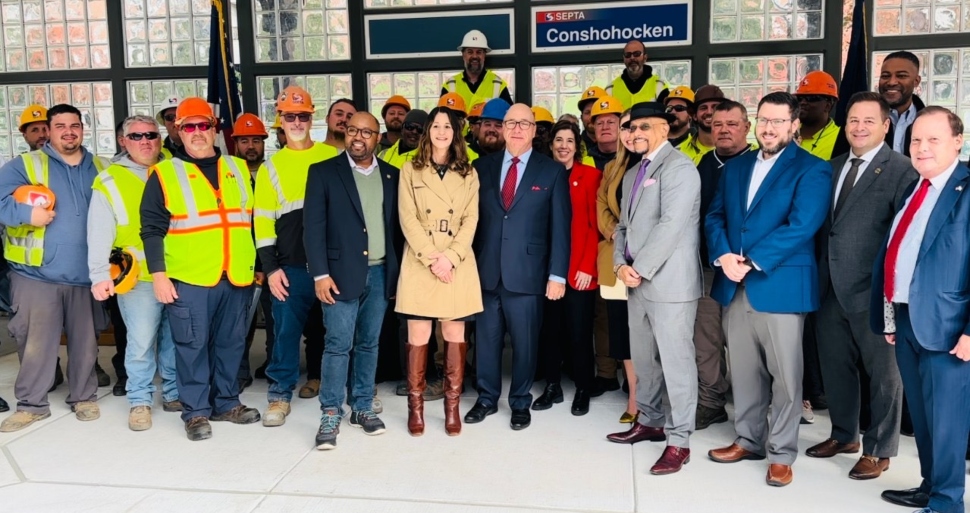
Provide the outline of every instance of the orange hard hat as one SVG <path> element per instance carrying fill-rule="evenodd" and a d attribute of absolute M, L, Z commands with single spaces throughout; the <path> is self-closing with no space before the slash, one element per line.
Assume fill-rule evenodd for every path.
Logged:
<path fill-rule="evenodd" d="M 801 80 L 795 93 L 797 95 L 825 95 L 833 98 L 838 99 L 838 87 L 833 77 L 824 71 L 812 71 Z"/>
<path fill-rule="evenodd" d="M 244 113 L 234 122 L 232 137 L 260 137 L 267 138 L 268 134 L 262 121 L 256 115 L 249 113 Z"/>
<path fill-rule="evenodd" d="M 486 102 L 480 102 L 472 106 L 468 114 L 468 120 L 473 121 L 478 120 L 481 116 L 485 106 Z"/>
<path fill-rule="evenodd" d="M 533 113 L 536 123 L 540 123 L 545 122 L 550 124 L 554 124 L 555 120 L 550 111 L 544 107 L 538 106 L 533 106 L 531 109 Z"/>
<path fill-rule="evenodd" d="M 581 99 L 578 102 L 578 107 L 581 112 L 584 109 L 585 105 L 601 97 L 608 96 L 607 92 L 602 88 L 598 86 L 591 86 L 583 92 Z"/>
<path fill-rule="evenodd" d="M 140 276 L 140 268 L 137 260 L 129 251 L 116 247 L 111 252 L 109 256 L 109 263 L 110 265 L 109 274 L 113 282 L 116 294 L 125 294 L 134 288 L 138 281 Z"/>
<path fill-rule="evenodd" d="M 211 105 L 205 99 L 198 97 L 190 97 L 182 101 L 176 109 L 176 117 L 175 124 L 180 127 L 185 120 L 191 117 L 203 117 L 208 118 L 211 122 L 215 123 L 215 117 Z"/>
<path fill-rule="evenodd" d="M 400 95 L 394 95 L 387 99 L 381 111 L 381 117 L 384 118 L 389 107 L 396 105 L 402 107 L 407 112 L 411 111 L 411 106 L 409 101 L 404 97 Z"/>
<path fill-rule="evenodd" d="M 54 209 L 55 201 L 55 197 L 52 191 L 48 187 L 41 185 L 23 185 L 14 190 L 13 194 L 14 200 L 19 203 L 28 205 L 34 207 L 38 206 L 46 208 L 46 210 L 51 211 Z"/>
<path fill-rule="evenodd" d="M 449 92 L 439 98 L 437 106 L 447 108 L 463 116 L 466 114 L 466 107 L 464 99 L 457 93 L 453 92 Z"/>
<path fill-rule="evenodd" d="M 593 105 L 591 113 L 591 119 L 602 114 L 614 114 L 618 116 L 622 115 L 624 108 L 622 103 L 617 99 L 611 96 L 603 96 L 596 99 L 596 101 Z"/>
<path fill-rule="evenodd" d="M 23 133 L 27 125 L 36 122 L 42 122 L 47 121 L 47 108 L 37 104 L 33 104 L 25 108 L 19 119 L 18 128 Z"/>
<path fill-rule="evenodd" d="M 304 89 L 297 86 L 288 86 L 282 92 L 277 100 L 276 111 L 282 113 L 314 113 L 315 109 L 310 94 Z"/>

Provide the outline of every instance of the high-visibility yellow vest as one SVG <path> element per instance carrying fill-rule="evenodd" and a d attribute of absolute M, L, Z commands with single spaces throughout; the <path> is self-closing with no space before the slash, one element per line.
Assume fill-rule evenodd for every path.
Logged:
<path fill-rule="evenodd" d="M 714 149 L 713 147 L 709 147 L 699 142 L 696 134 L 692 134 L 676 148 L 693 161 L 695 166 L 699 165 L 701 158 L 706 154 Z"/>
<path fill-rule="evenodd" d="M 145 181 L 125 167 L 118 164 L 113 164 L 98 175 L 91 187 L 105 195 L 113 211 L 116 222 L 116 235 L 112 246 L 122 248 L 130 252 L 137 258 L 140 270 L 139 281 L 151 281 L 144 250 L 144 245 L 140 235 L 141 226 L 140 213 L 140 206 L 145 187 Z"/>
<path fill-rule="evenodd" d="M 592 167 L 596 167 L 594 158 L 590 155 L 589 154 L 585 154 L 582 159 L 582 164 Z"/>
<path fill-rule="evenodd" d="M 161 148 L 161 153 L 164 157 L 165 159 L 169 160 L 173 158 L 173 153 L 168 149 L 164 147 Z"/>
<path fill-rule="evenodd" d="M 401 169 L 404 163 L 411 161 L 416 154 L 416 148 L 404 153 L 400 153 L 400 140 L 398 140 L 389 148 L 378 155 L 379 158 L 399 169 Z"/>
<path fill-rule="evenodd" d="M 29 225 L 22 225 L 17 227 L 7 226 L 4 231 L 3 244 L 5 258 L 11 262 L 31 266 L 41 266 L 43 262 L 44 250 L 44 237 L 47 227 L 37 227 Z M 41 150 L 36 150 L 19 155 L 23 161 L 26 175 L 30 185 L 49 185 L 49 156 Z M 110 165 L 110 161 L 101 157 L 93 156 L 93 163 L 97 171 L 101 172 Z"/>
<path fill-rule="evenodd" d="M 165 259 L 167 276 L 192 285 L 207 287 L 216 286 L 224 272 L 234 286 L 247 286 L 253 283 L 256 252 L 252 237 L 252 211 L 254 200 L 250 179 L 240 170 L 246 168 L 244 161 L 236 157 L 221 156 L 218 163 L 219 191 L 214 190 L 203 173 L 196 165 L 177 159 L 163 161 L 150 169 L 149 173 L 157 173 L 165 200 L 165 204 L 171 215 L 170 225 L 165 240 Z"/>
<path fill-rule="evenodd" d="M 631 92 L 621 76 L 617 77 L 610 86 L 606 87 L 607 94 L 615 98 L 620 101 L 625 109 L 629 109 L 636 103 L 655 101 L 660 92 L 669 87 L 658 75 L 651 75 L 646 81 L 642 88 L 635 94 Z"/>
<path fill-rule="evenodd" d="M 485 102 L 491 99 L 499 97 L 503 89 L 508 87 L 507 83 L 496 74 L 490 70 L 486 70 L 484 75 L 481 77 L 478 89 L 473 93 L 466 82 L 463 78 L 463 73 L 458 73 L 445 82 L 443 87 L 449 91 L 458 93 L 464 99 L 466 107 L 470 108 L 478 103 Z"/>
<path fill-rule="evenodd" d="M 834 120 L 830 119 L 828 123 L 820 130 L 810 138 L 802 138 L 800 145 L 801 147 L 815 156 L 827 161 L 831 159 L 835 144 L 840 131 L 840 127 L 834 123 Z"/>
<path fill-rule="evenodd" d="M 303 209 L 309 167 L 315 163 L 327 160 L 338 155 L 337 149 L 330 145 L 318 142 L 306 150 L 296 150 L 284 148 L 265 161 L 257 171 L 255 190 L 254 217 L 256 244 L 257 248 L 275 245 L 277 240 L 276 221 L 285 214 Z"/>

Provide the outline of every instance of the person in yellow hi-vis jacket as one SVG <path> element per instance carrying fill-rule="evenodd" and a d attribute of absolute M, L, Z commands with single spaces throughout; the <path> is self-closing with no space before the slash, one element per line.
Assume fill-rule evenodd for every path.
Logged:
<path fill-rule="evenodd" d="M 310 131 L 314 109 L 310 94 L 298 86 L 289 86 L 280 95 L 276 104 L 287 141 L 286 146 L 263 163 L 256 177 L 255 229 L 257 250 L 272 298 L 275 340 L 266 373 L 270 383 L 268 394 L 269 405 L 263 417 L 263 426 L 281 426 L 290 412 L 290 402 L 299 377 L 301 339 L 310 311 L 316 300 L 313 281 L 307 270 L 306 254 L 303 241 L 303 210 L 308 170 L 312 164 L 337 156 L 338 151 L 330 145 L 312 142 Z M 308 366 L 321 366 L 321 361 L 307 361 Z M 322 344 L 323 340 L 308 341 L 308 344 Z M 319 394 L 319 380 L 315 386 Z"/>
<path fill-rule="evenodd" d="M 452 77 L 443 84 L 441 96 L 453 91 L 462 97 L 466 106 L 470 106 L 496 98 L 501 98 L 511 105 L 513 101 L 506 82 L 496 74 L 485 67 L 486 54 L 491 51 L 485 35 L 480 30 L 472 30 L 465 34 L 461 44 L 457 49 L 461 52 L 464 65 L 464 70 Z"/>
<path fill-rule="evenodd" d="M 662 101 L 667 94 L 668 85 L 662 78 L 654 74 L 651 66 L 646 65 L 647 53 L 644 44 L 638 40 L 631 40 L 625 46 L 622 53 L 625 70 L 610 85 L 606 87 L 604 96 L 611 96 L 619 100 L 624 109 L 630 109 L 634 104 L 652 101 Z"/>

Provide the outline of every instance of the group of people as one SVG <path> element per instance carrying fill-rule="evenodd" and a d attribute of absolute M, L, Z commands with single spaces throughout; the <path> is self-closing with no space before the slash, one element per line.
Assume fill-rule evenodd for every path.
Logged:
<path fill-rule="evenodd" d="M 66 104 L 43 111 L 44 142 L 0 168 L 0 218 L 11 289 L 10 331 L 18 344 L 21 367 L 16 383 L 16 412 L 0 423 L 0 432 L 16 431 L 47 417 L 62 331 L 67 334 L 69 398 L 78 420 L 96 420 L 97 333 L 107 325 L 101 303 L 115 297 L 127 333 L 124 363 L 131 430 L 150 429 L 157 371 L 161 377 L 163 410 L 180 411 L 189 441 L 212 437 L 211 421 L 284 426 L 300 376 L 300 342 L 306 335 L 308 379 L 299 396 L 318 398 L 322 414 L 314 444 L 320 450 L 335 449 L 343 418 L 369 436 L 385 432 L 375 386 L 379 352 L 400 346 L 410 435 L 425 433 L 424 401 L 443 396 L 447 435 L 498 413 L 506 335 L 511 344 L 510 428 L 528 429 L 533 413 L 563 402 L 562 374 L 577 384 L 570 412 L 588 414 L 590 399 L 619 388 L 615 362 L 621 361 L 629 403 L 619 420 L 630 428 L 607 436 L 612 443 L 666 442 L 651 474 L 674 474 L 689 462 L 692 432 L 729 419 L 724 406 L 732 389 L 737 439 L 707 455 L 719 464 L 767 459 L 767 485 L 791 484 L 800 423 L 812 421 L 812 403 L 826 402 L 832 417 L 832 436 L 805 451 L 812 457 L 862 453 L 849 478 L 876 479 L 897 453 L 902 419 L 916 437 L 923 481 L 917 489 L 884 492 L 887 501 L 941 513 L 962 512 L 970 400 L 970 318 L 970 239 L 970 169 L 959 162 L 964 126 L 956 113 L 918 100 L 919 62 L 909 51 L 886 56 L 876 91 L 851 96 L 844 128 L 828 117 L 839 95 L 834 79 L 821 71 L 807 74 L 794 93 L 774 92 L 761 98 L 754 114 L 757 145 L 748 144 L 749 111 L 713 85 L 671 88 L 651 72 L 643 44 L 633 40 L 622 50 L 626 69 L 608 90 L 591 86 L 577 105 L 581 119 L 512 101 L 506 85 L 485 66 L 486 36 L 472 30 L 461 44 L 465 70 L 444 84 L 438 107 L 424 113 L 399 96 L 388 99 L 381 112 L 387 131 L 381 134 L 377 117 L 344 98 L 328 106 L 326 141 L 309 136 L 316 107 L 308 91 L 289 85 L 278 96 L 273 128 L 281 150 L 265 159 L 266 128 L 258 117 L 245 113 L 233 126 L 234 157 L 216 146 L 217 118 L 201 98 L 171 99 L 155 117 L 131 116 L 120 126 L 120 153 L 109 162 L 84 149 L 80 111 Z M 250 383 L 248 356 L 257 302 L 264 305 L 268 336 L 267 404 L 262 412 L 239 402 L 239 391 Z M 458 409 L 467 370 L 479 397 L 464 417 Z M 397 316 L 402 330 L 385 343 L 385 317 Z M 540 397 L 531 395 L 535 381 L 546 381 Z"/>

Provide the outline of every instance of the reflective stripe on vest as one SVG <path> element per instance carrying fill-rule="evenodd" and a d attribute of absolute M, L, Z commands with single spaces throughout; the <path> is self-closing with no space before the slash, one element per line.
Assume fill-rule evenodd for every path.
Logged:
<path fill-rule="evenodd" d="M 218 228 L 223 225 L 222 214 L 226 212 L 226 218 L 229 223 L 228 227 L 238 226 L 243 223 L 248 226 L 251 222 L 251 217 L 244 207 L 248 200 L 248 195 L 245 187 L 242 183 L 243 177 L 239 169 L 232 159 L 222 159 L 228 165 L 234 176 L 239 189 L 242 208 L 227 208 L 219 210 L 199 211 L 195 196 L 191 193 L 192 189 L 185 163 L 180 158 L 173 161 L 180 189 L 184 192 L 188 191 L 184 198 L 187 213 L 183 216 L 172 215 L 169 233 L 189 233 L 209 229 Z"/>
<path fill-rule="evenodd" d="M 116 219 L 118 225 L 125 226 L 129 224 L 128 210 L 114 177 L 109 173 L 102 172 L 97 178 L 101 185 L 107 193 L 108 198 Z"/>
<path fill-rule="evenodd" d="M 463 98 L 467 107 L 469 108 L 477 103 L 486 102 L 491 99 L 499 97 L 505 85 L 504 81 L 500 77 L 490 70 L 486 70 L 475 92 L 472 92 L 468 84 L 463 78 L 463 73 L 456 74 L 445 83 L 445 87 L 451 92 L 456 92 Z M 491 95 L 482 91 L 490 80 L 492 84 L 492 91 Z"/>
<path fill-rule="evenodd" d="M 143 243 L 140 236 L 141 222 L 139 209 L 146 182 L 140 177 L 123 165 L 115 164 L 100 173 L 91 188 L 105 195 L 114 215 L 116 227 L 113 247 L 120 247 L 130 252 L 139 261 L 139 281 L 151 281 L 143 249 Z"/>
<path fill-rule="evenodd" d="M 275 213 L 275 219 L 279 219 L 286 214 L 298 210 L 303 209 L 305 203 L 304 199 L 295 200 L 291 201 L 286 199 L 277 169 L 270 159 L 263 162 L 267 170 L 269 179 L 272 186 L 277 195 L 278 201 L 280 207 Z"/>

